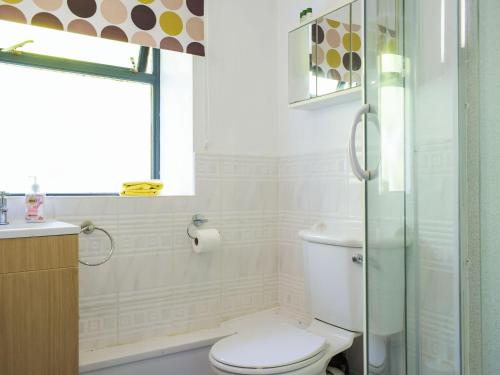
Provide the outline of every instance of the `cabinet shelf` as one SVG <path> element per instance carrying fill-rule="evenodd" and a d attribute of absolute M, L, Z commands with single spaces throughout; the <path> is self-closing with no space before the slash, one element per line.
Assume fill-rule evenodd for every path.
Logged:
<path fill-rule="evenodd" d="M 313 110 L 328 107 L 334 105 L 355 101 L 361 102 L 363 98 L 363 91 L 362 87 L 356 87 L 354 88 L 348 89 L 317 97 L 306 100 L 293 103 L 289 104 L 289 108 L 293 109 L 308 110 Z"/>

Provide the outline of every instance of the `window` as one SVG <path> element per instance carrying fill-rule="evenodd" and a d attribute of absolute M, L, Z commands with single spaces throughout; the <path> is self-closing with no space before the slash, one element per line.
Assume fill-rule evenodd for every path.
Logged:
<path fill-rule="evenodd" d="M 29 176 L 36 176 L 44 192 L 56 194 L 117 193 L 125 180 L 141 180 L 160 177 L 160 51 L 134 45 L 0 21 L 0 113 L 0 133 L 4 161 L 0 173 L 0 189 L 13 193 L 25 193 L 30 186 Z M 12 53 L 9 47 L 28 40 L 34 40 L 17 49 L 18 53 Z"/>

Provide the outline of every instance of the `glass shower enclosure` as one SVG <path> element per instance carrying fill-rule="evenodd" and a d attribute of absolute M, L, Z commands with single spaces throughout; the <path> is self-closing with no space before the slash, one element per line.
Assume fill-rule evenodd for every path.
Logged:
<path fill-rule="evenodd" d="M 361 108 L 354 121 L 350 144 L 350 155 L 355 175 L 365 182 L 366 236 L 365 241 L 366 323 L 365 331 L 366 373 L 371 374 L 453 375 L 461 373 L 460 317 L 459 164 L 459 134 L 458 130 L 459 98 L 458 82 L 459 62 L 459 2 L 447 0 L 365 0 L 365 105 Z M 356 130 L 364 120 L 364 168 L 357 159 L 360 149 L 356 142 Z"/>

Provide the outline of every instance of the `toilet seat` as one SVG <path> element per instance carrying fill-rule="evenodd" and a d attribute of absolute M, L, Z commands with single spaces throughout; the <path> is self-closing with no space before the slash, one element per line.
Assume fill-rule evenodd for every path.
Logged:
<path fill-rule="evenodd" d="M 321 361 L 325 356 L 325 351 L 324 351 L 311 358 L 302 362 L 280 367 L 268 368 L 246 368 L 230 366 L 224 364 L 216 361 L 212 356 L 209 357 L 212 367 L 216 372 L 218 374 L 228 374 L 233 375 L 237 374 L 246 375 L 275 375 L 292 374 L 309 375 L 319 373 L 319 371 L 324 370 L 324 366 Z"/>
<path fill-rule="evenodd" d="M 348 331 L 314 319 L 307 328 L 301 328 L 284 322 L 251 326 L 214 344 L 210 352 L 209 358 L 214 372 L 220 375 L 232 375 L 236 374 L 249 375 L 313 375 L 324 374 L 328 362 L 333 356 L 346 350 L 352 346 L 354 338 L 359 337 L 361 333 Z"/>
<path fill-rule="evenodd" d="M 281 324 L 261 330 L 242 332 L 226 338 L 216 343 L 210 353 L 210 360 L 214 366 L 229 373 L 248 374 L 276 374 L 288 372 L 308 366 L 318 361 L 324 356 L 327 343 L 325 338 L 307 331 L 282 322 Z"/>

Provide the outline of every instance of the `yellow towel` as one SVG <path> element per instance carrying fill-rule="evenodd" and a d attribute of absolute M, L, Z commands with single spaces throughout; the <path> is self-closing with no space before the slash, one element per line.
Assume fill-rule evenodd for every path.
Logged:
<path fill-rule="evenodd" d="M 120 193 L 120 196 L 142 196 L 146 197 L 151 196 L 157 196 L 160 194 L 160 190 L 152 189 L 148 190 L 125 190 Z"/>
<path fill-rule="evenodd" d="M 122 184 L 123 189 L 119 196 L 155 196 L 159 195 L 164 186 L 162 182 L 154 180 L 152 181 L 146 181 L 126 182 Z"/>
<path fill-rule="evenodd" d="M 123 183 L 123 190 L 126 191 L 137 191 L 158 190 L 162 190 L 164 186 L 162 182 L 158 181 L 137 181 L 135 182 L 127 182 Z"/>

